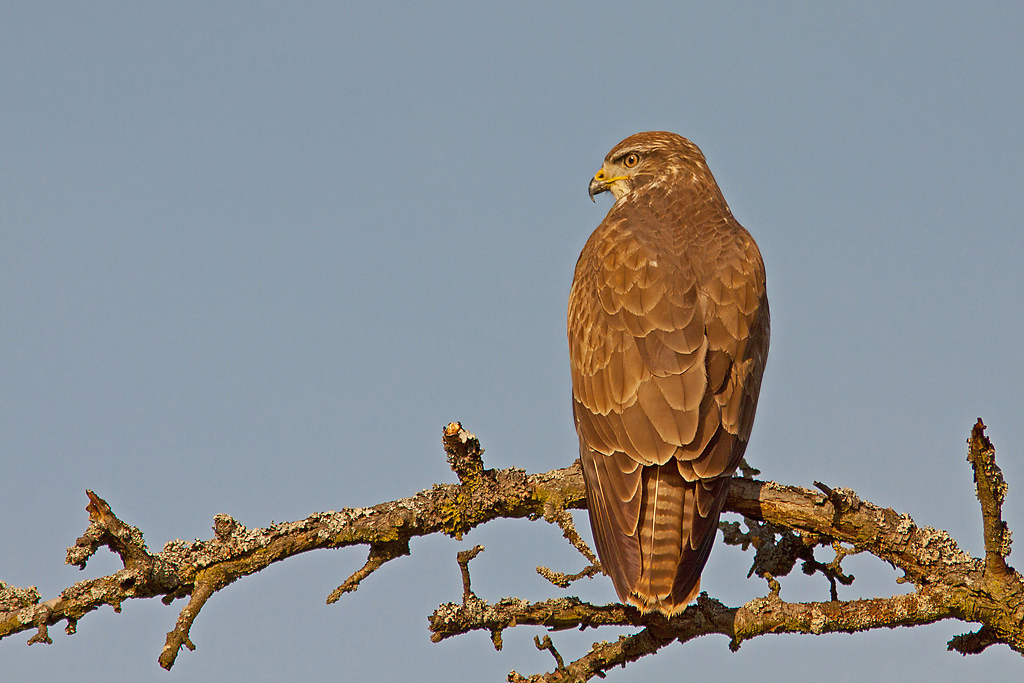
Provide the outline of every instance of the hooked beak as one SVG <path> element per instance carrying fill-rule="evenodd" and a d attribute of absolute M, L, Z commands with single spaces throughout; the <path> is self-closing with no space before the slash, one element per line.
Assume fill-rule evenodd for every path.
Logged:
<path fill-rule="evenodd" d="M 595 195 L 611 190 L 612 183 L 621 180 L 626 180 L 629 176 L 622 176 L 610 177 L 606 170 L 602 167 L 594 176 L 591 180 L 588 187 L 588 193 L 593 203 L 597 201 L 594 199 Z"/>

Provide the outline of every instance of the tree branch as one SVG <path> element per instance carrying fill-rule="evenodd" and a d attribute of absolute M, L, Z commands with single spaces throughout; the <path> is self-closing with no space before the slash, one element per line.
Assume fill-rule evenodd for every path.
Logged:
<path fill-rule="evenodd" d="M 1006 487 L 980 420 L 970 439 L 970 453 L 985 529 L 986 560 L 968 557 L 944 531 L 917 526 L 911 518 L 861 500 L 850 490 L 819 485 L 820 491 L 736 477 L 724 509 L 746 517 L 746 533 L 735 523 L 723 524 L 726 542 L 757 550 L 750 571 L 768 579 L 770 594 L 734 609 L 704 595 L 672 621 L 622 605 L 595 606 L 568 596 L 535 603 L 507 597 L 491 605 L 470 590 L 469 562 L 483 548 L 459 553 L 464 589 L 462 603 L 441 605 L 430 618 L 431 640 L 437 641 L 473 630 L 488 630 L 497 649 L 504 629 L 522 625 L 544 626 L 552 630 L 605 626 L 638 627 L 638 633 L 595 645 L 583 656 L 567 665 L 548 638 L 536 643 L 557 658 L 555 671 L 525 679 L 513 671 L 509 680 L 582 681 L 656 651 L 675 641 L 683 642 L 708 633 L 726 635 L 734 649 L 751 637 L 784 632 L 814 634 L 922 624 L 950 618 L 981 624 L 979 631 L 951 639 L 948 648 L 969 655 L 1001 642 L 1024 654 L 1024 580 L 1004 561 L 1009 552 L 1009 532 L 1000 515 Z M 592 553 L 573 528 L 568 510 L 584 508 L 584 487 L 579 465 L 529 476 L 520 469 L 485 470 L 479 441 L 455 422 L 444 428 L 444 447 L 459 484 L 439 484 L 410 497 L 370 507 L 316 513 L 302 520 L 249 530 L 228 515 L 216 515 L 212 539 L 191 542 L 171 541 L 158 553 L 150 553 L 139 530 L 119 519 L 103 499 L 88 490 L 89 527 L 68 552 L 67 562 L 82 568 L 101 545 L 120 556 L 124 569 L 107 576 L 79 582 L 43 603 L 37 591 L 0 584 L 0 638 L 35 629 L 28 643 L 51 642 L 46 628 L 65 620 L 70 635 L 84 615 L 106 604 L 119 611 L 124 599 L 160 597 L 167 603 L 189 596 L 160 654 L 159 665 L 170 668 L 182 646 L 194 649 L 188 632 L 205 603 L 228 584 L 289 557 L 315 549 L 368 545 L 367 563 L 329 596 L 328 603 L 359 587 L 361 581 L 386 562 L 409 554 L 409 539 L 438 532 L 459 539 L 470 529 L 496 518 L 541 518 L 559 525 L 566 537 L 592 564 L 575 577 L 539 568 L 559 586 L 598 570 Z M 835 584 L 853 581 L 840 567 L 844 555 L 866 551 L 899 568 L 916 589 L 912 594 L 838 602 Z M 779 582 L 801 561 L 805 573 L 822 572 L 831 583 L 831 602 L 788 603 L 779 598 Z M 830 546 L 836 553 L 831 563 L 818 562 L 813 553 L 818 546 Z"/>
<path fill-rule="evenodd" d="M 1002 576 L 1012 571 L 1006 564 L 1004 558 L 1010 554 L 1011 534 L 1001 516 L 1001 512 L 1007 488 L 1000 469 L 995 463 L 995 450 L 990 441 L 984 434 L 985 425 L 979 417 L 968 442 L 969 446 L 968 460 L 972 465 L 976 487 L 976 494 L 981 506 L 984 534 L 986 571 Z"/>

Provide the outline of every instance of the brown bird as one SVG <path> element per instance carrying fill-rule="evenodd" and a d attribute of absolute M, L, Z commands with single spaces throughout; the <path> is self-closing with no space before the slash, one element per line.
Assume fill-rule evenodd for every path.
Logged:
<path fill-rule="evenodd" d="M 665 131 L 635 134 L 613 147 L 589 185 L 590 196 L 610 190 L 616 202 L 585 245 L 577 263 L 568 306 L 568 328 L 574 409 L 591 523 L 603 570 L 611 577 L 620 599 L 646 612 L 657 611 L 670 616 L 683 610 L 697 595 L 731 479 L 749 440 L 769 344 L 769 316 L 763 261 L 753 238 L 734 218 L 700 150 L 686 138 Z"/>

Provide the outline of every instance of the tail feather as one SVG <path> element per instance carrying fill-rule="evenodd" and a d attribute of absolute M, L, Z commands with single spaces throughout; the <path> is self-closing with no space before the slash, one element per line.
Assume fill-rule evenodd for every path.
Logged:
<path fill-rule="evenodd" d="M 676 463 L 644 466 L 625 471 L 612 461 L 615 456 L 587 453 L 583 460 L 587 489 L 588 509 L 598 553 L 607 574 L 611 577 L 620 600 L 647 612 L 657 611 L 669 616 L 681 612 L 699 594 L 701 573 L 708 559 L 715 539 L 718 521 L 730 481 L 728 477 L 687 482 Z M 606 484 L 605 479 L 612 475 L 609 469 L 636 483 L 625 482 L 620 486 Z"/>
<path fill-rule="evenodd" d="M 658 611 L 670 616 L 682 611 L 699 594 L 701 573 L 709 557 L 728 483 L 727 479 L 719 480 L 710 491 L 702 489 L 701 482 L 686 482 L 673 464 L 666 466 L 649 466 L 644 469 L 639 534 L 641 567 L 639 579 L 629 590 L 626 601 L 645 611 Z M 699 513 L 702 506 L 708 514 L 704 516 Z"/>

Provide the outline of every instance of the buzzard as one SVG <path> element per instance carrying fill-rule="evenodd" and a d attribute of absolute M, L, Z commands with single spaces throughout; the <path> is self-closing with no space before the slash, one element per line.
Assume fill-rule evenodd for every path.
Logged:
<path fill-rule="evenodd" d="M 763 260 L 751 235 L 735 220 L 700 150 L 687 139 L 667 131 L 635 134 L 613 147 L 589 185 L 590 196 L 610 190 L 616 202 L 587 241 L 577 263 L 568 306 L 568 328 L 574 411 L 593 534 L 604 571 L 610 576 L 621 600 L 647 612 L 657 611 L 672 617 L 696 597 L 731 479 L 749 440 L 769 344 L 769 316 Z"/>

